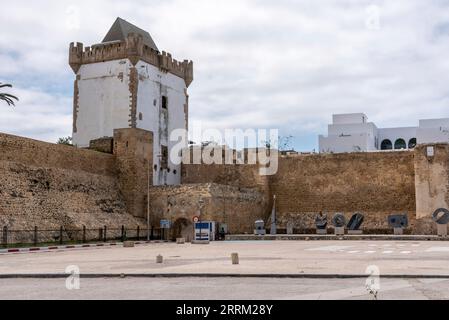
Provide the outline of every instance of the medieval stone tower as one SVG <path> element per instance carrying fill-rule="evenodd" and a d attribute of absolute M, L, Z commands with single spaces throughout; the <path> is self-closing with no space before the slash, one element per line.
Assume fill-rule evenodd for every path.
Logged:
<path fill-rule="evenodd" d="M 186 60 L 179 62 L 173 59 L 170 54 L 159 50 L 149 33 L 118 17 L 102 42 L 85 48 L 82 43 L 70 43 L 69 63 L 76 75 L 74 88 L 73 123 L 73 143 L 81 148 L 89 147 L 90 140 L 113 136 L 113 129 L 136 128 L 153 132 L 153 185 L 179 184 L 181 180 L 181 166 L 173 164 L 169 156 L 172 148 L 177 142 L 171 142 L 169 138 L 172 131 L 176 129 L 188 129 L 188 98 L 187 89 L 193 80 L 193 62 Z"/>

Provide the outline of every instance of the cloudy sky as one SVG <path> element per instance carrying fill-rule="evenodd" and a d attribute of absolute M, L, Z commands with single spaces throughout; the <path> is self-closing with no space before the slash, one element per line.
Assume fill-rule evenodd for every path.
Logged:
<path fill-rule="evenodd" d="M 194 61 L 195 80 L 189 89 L 191 120 L 201 121 L 207 126 L 217 128 L 279 128 L 282 136 L 293 135 L 295 149 L 310 150 L 317 148 L 317 135 L 326 133 L 326 126 L 331 120 L 332 113 L 363 112 L 380 127 L 416 125 L 419 118 L 449 117 L 449 0 L 275 0 L 137 0 L 131 1 L 92 0 L 86 1 L 19 0 L 9 2 L 0 12 L 0 20 L 5 22 L 0 33 L 0 82 L 14 83 L 14 92 L 21 99 L 16 108 L 0 105 L 0 131 L 53 142 L 59 137 L 71 135 L 73 74 L 67 63 L 69 42 L 78 41 L 88 45 L 100 42 L 117 16 L 121 17 L 149 31 L 160 49 L 170 52 L 178 59 L 188 58 Z"/>

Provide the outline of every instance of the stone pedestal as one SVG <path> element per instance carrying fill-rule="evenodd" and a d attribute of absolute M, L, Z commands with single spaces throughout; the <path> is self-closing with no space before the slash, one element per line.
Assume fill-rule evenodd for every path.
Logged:
<path fill-rule="evenodd" d="M 316 234 L 321 235 L 326 235 L 327 233 L 327 229 L 316 229 Z"/>
<path fill-rule="evenodd" d="M 232 264 L 234 265 L 238 265 L 239 263 L 239 257 L 238 253 L 232 253 L 231 256 Z"/>
<path fill-rule="evenodd" d="M 126 248 L 131 248 L 135 246 L 135 243 L 132 241 L 126 241 L 123 243 L 123 247 Z"/>
<path fill-rule="evenodd" d="M 185 244 L 186 241 L 185 238 L 177 238 L 176 241 L 177 244 Z"/>
<path fill-rule="evenodd" d="M 210 244 L 210 241 L 208 240 L 192 240 L 192 242 L 190 243 L 195 244 Z"/>
<path fill-rule="evenodd" d="M 351 235 L 361 235 L 363 234 L 363 230 L 348 230 L 348 234 Z"/>
<path fill-rule="evenodd" d="M 445 224 L 437 224 L 437 232 L 438 236 L 443 237 L 447 237 L 448 233 L 448 226 Z"/>
<path fill-rule="evenodd" d="M 403 228 L 394 228 L 394 235 L 403 235 Z"/>
<path fill-rule="evenodd" d="M 345 228 L 343 227 L 335 227 L 335 235 L 344 235 L 345 233 Z"/>

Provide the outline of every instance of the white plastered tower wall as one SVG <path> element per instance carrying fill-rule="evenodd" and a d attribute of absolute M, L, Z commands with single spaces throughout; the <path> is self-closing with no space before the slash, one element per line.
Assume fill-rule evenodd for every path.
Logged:
<path fill-rule="evenodd" d="M 136 67 L 138 71 L 139 78 L 137 100 L 137 128 L 147 130 L 153 132 L 154 149 L 153 152 L 154 156 L 153 163 L 157 169 L 153 171 L 153 183 L 156 185 L 176 185 L 181 183 L 181 165 L 173 163 L 172 158 L 168 156 L 168 169 L 161 171 L 162 151 L 162 146 L 167 146 L 169 154 L 177 142 L 170 140 L 170 134 L 177 129 L 187 129 L 187 112 L 186 107 L 188 103 L 188 97 L 186 93 L 187 88 L 184 80 L 172 74 L 162 72 L 155 67 L 140 60 Z M 163 108 L 162 101 L 162 97 L 166 97 L 167 108 Z"/>
<path fill-rule="evenodd" d="M 127 59 L 123 60 L 111 61 L 82 65 L 77 73 L 78 101 L 76 116 L 74 120 L 73 138 L 73 142 L 77 147 L 84 148 L 89 147 L 90 141 L 96 139 L 104 137 L 113 137 L 113 129 L 129 127 L 129 105 L 130 93 L 129 89 L 130 79 L 130 70 L 133 65 Z"/>
<path fill-rule="evenodd" d="M 178 142 L 169 140 L 171 132 L 176 129 L 188 129 L 188 98 L 187 89 L 193 80 L 193 62 L 186 60 L 178 62 L 165 52 L 160 53 L 148 33 L 132 25 L 118 18 L 106 37 L 111 41 L 84 48 L 83 44 L 79 43 L 70 45 L 69 63 L 76 75 L 74 87 L 73 118 L 73 142 L 77 147 L 88 148 L 91 140 L 113 136 L 114 129 L 137 128 L 153 132 L 153 185 L 175 185 L 181 183 L 181 170 L 180 160 L 171 158 L 171 150 Z M 138 33 L 123 34 L 130 30 Z"/>

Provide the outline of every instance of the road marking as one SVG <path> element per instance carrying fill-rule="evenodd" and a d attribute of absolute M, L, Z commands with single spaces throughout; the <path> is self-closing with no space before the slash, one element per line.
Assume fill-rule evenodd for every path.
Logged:
<path fill-rule="evenodd" d="M 356 251 L 348 251 L 349 254 L 352 254 L 360 252 L 361 251 L 354 250 Z"/>
<path fill-rule="evenodd" d="M 392 251 L 386 250 L 388 251 L 384 251 L 381 253 L 386 254 L 390 254 L 394 252 Z"/>
<path fill-rule="evenodd" d="M 376 253 L 376 251 L 366 251 L 363 253 L 370 254 Z"/>
<path fill-rule="evenodd" d="M 310 251 L 325 251 L 334 252 L 341 251 L 352 247 L 354 246 L 322 246 L 324 247 L 309 248 L 305 250 Z"/>
<path fill-rule="evenodd" d="M 449 252 L 449 247 L 431 247 L 427 249 L 426 252 Z"/>
<path fill-rule="evenodd" d="M 409 251 L 402 251 L 399 253 L 404 254 L 410 254 L 413 252 Z"/>

